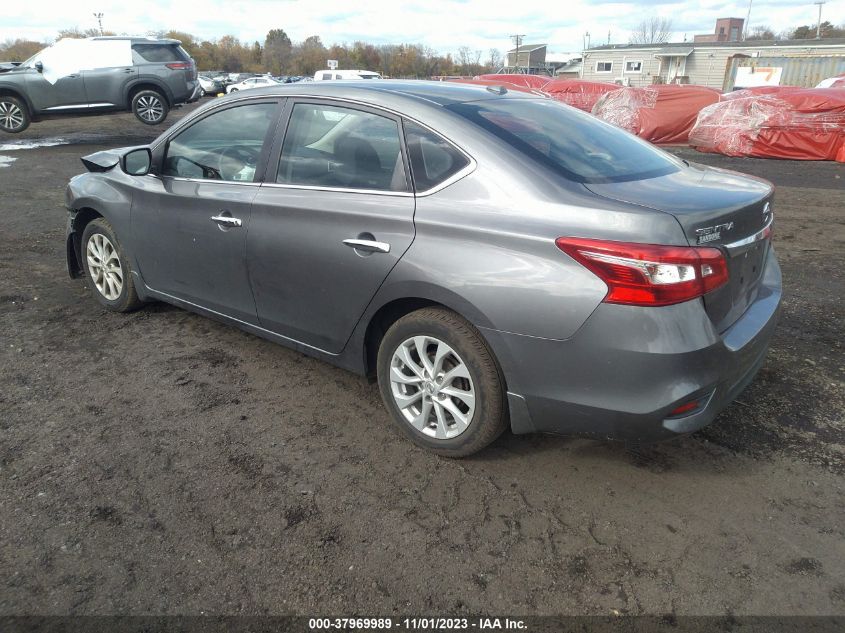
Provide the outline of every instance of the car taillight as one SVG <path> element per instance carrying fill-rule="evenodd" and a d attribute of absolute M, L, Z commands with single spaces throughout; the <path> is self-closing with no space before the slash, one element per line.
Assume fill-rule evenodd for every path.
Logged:
<path fill-rule="evenodd" d="M 191 68 L 192 64 L 189 62 L 173 62 L 171 63 L 167 63 L 166 66 L 167 68 L 175 70 L 186 70 Z"/>
<path fill-rule="evenodd" d="M 599 277 L 608 287 L 608 293 L 603 301 L 609 303 L 643 306 L 663 306 L 684 302 L 701 296 L 726 284 L 729 278 L 726 259 L 719 249 L 711 247 L 682 247 L 620 242 L 568 237 L 560 237 L 555 242 L 559 248 Z"/>

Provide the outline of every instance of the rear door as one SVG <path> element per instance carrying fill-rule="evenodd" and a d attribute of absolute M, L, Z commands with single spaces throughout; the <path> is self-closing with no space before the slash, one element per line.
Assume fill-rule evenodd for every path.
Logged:
<path fill-rule="evenodd" d="M 261 325 L 279 334 L 330 353 L 340 353 L 375 292 L 413 241 L 415 201 L 411 189 L 400 119 L 387 113 L 355 105 L 302 99 L 289 102 L 285 136 L 277 141 L 264 182 L 253 204 L 251 225 L 247 240 L 249 270 Z"/>
<path fill-rule="evenodd" d="M 168 140 L 162 153 L 160 175 L 143 177 L 133 196 L 131 220 L 134 251 L 146 284 L 156 291 L 249 323 L 256 323 L 256 311 L 246 267 L 246 238 L 251 222 L 251 205 L 259 189 L 257 175 L 264 169 L 280 110 L 279 99 L 260 99 L 215 109 Z"/>

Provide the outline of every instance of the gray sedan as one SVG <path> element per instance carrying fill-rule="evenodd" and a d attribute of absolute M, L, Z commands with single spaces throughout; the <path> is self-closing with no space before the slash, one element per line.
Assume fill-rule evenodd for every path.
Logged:
<path fill-rule="evenodd" d="M 781 302 L 781 274 L 770 242 L 773 188 L 764 180 L 684 162 L 584 113 L 545 98 L 497 87 L 385 81 L 296 84 L 255 90 L 213 101 L 178 123 L 147 147 L 111 150 L 84 157 L 88 172 L 72 179 L 68 187 L 67 259 L 71 276 L 87 276 L 101 305 L 116 311 L 132 311 L 151 299 L 169 302 L 378 380 L 383 400 L 397 427 L 416 443 L 445 456 L 465 456 L 483 448 L 509 427 L 515 433 L 549 432 L 642 442 L 674 437 L 706 426 L 752 379 L 764 360 Z"/>

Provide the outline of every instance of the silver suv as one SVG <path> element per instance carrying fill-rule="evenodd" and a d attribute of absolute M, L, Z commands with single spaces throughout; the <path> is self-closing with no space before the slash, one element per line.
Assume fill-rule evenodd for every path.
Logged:
<path fill-rule="evenodd" d="M 31 122 L 58 115 L 85 115 L 130 109 L 143 124 L 153 125 L 162 123 L 172 107 L 197 100 L 201 93 L 195 64 L 177 40 L 152 38 L 114 37 L 97 37 L 81 40 L 61 40 L 19 65 L 0 69 L 0 130 L 14 134 L 25 130 Z"/>

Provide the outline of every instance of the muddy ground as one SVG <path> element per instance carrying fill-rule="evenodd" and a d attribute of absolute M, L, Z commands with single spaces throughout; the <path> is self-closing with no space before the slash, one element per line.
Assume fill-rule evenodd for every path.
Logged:
<path fill-rule="evenodd" d="M 617 444 L 543 436 L 505 436 L 477 457 L 455 462 L 429 455 L 398 436 L 390 426 L 375 384 L 208 319 L 159 303 L 127 316 L 101 310 L 83 281 L 65 275 L 63 191 L 69 177 L 83 170 L 78 156 L 109 147 L 147 142 L 160 131 L 118 115 L 37 123 L 22 135 L 0 139 L 0 346 L 0 614 L 410 614 L 477 613 L 556 614 L 845 614 L 845 449 L 843 339 L 845 164 L 729 159 L 679 149 L 684 157 L 766 176 L 778 185 L 775 242 L 785 275 L 785 313 L 759 379 L 709 428 L 687 438 L 635 451 Z M 11 151 L 6 143 L 58 138 L 68 144 Z"/>

